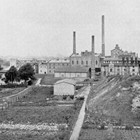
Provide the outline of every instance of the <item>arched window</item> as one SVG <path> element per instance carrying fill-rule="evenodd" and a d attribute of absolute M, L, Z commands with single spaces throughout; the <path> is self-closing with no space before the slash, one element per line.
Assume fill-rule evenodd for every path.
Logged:
<path fill-rule="evenodd" d="M 77 63 L 78 65 L 78 60 Z"/>
<path fill-rule="evenodd" d="M 74 64 L 74 61 L 72 61 L 72 64 Z"/>
<path fill-rule="evenodd" d="M 97 66 L 98 62 L 96 59 L 96 64 Z"/>

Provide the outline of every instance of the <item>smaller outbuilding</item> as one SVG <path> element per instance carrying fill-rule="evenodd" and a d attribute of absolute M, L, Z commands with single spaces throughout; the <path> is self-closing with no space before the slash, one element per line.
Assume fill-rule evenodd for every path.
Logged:
<path fill-rule="evenodd" d="M 65 79 L 57 81 L 54 85 L 54 95 L 74 95 L 75 93 L 76 85 L 76 81 L 72 79 Z"/>

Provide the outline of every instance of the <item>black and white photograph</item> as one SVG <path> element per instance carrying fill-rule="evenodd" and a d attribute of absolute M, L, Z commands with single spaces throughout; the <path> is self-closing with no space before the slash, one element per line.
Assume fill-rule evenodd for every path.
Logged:
<path fill-rule="evenodd" d="M 0 140 L 140 140 L 140 0 L 0 0 Z"/>

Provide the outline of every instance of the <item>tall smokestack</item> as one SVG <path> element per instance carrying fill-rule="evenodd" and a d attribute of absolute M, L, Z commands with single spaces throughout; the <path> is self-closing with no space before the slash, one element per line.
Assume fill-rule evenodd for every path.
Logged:
<path fill-rule="evenodd" d="M 74 30 L 73 35 L 73 54 L 76 54 L 76 32 Z"/>
<path fill-rule="evenodd" d="M 92 53 L 91 58 L 92 56 L 91 61 L 91 78 L 93 78 L 94 80 L 95 76 L 95 48 L 94 43 L 95 45 L 94 36 L 92 36 L 92 43 L 91 48 L 92 46 L 91 50 L 92 48 Z"/>
<path fill-rule="evenodd" d="M 102 56 L 105 56 L 105 31 L 104 26 L 105 28 L 104 18 L 105 20 L 104 15 L 102 15 Z"/>

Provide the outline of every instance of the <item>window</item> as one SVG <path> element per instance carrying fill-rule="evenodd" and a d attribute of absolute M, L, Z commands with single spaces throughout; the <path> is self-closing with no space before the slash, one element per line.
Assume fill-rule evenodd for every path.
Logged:
<path fill-rule="evenodd" d="M 72 64 L 74 64 L 74 61 L 72 61 Z"/>
<path fill-rule="evenodd" d="M 112 72 L 112 69 L 110 69 L 110 72 Z"/>
<path fill-rule="evenodd" d="M 49 68 L 51 68 L 51 64 L 49 64 Z"/>
<path fill-rule="evenodd" d="M 78 60 L 77 63 L 78 65 Z"/>
<path fill-rule="evenodd" d="M 96 59 L 96 61 L 96 66 L 98 63 Z"/>
<path fill-rule="evenodd" d="M 86 65 L 88 65 L 88 61 L 86 61 Z"/>
<path fill-rule="evenodd" d="M 84 64 L 82 60 L 81 62 L 82 66 Z"/>
<path fill-rule="evenodd" d="M 136 69 L 132 69 L 133 73 L 135 70 Z"/>

